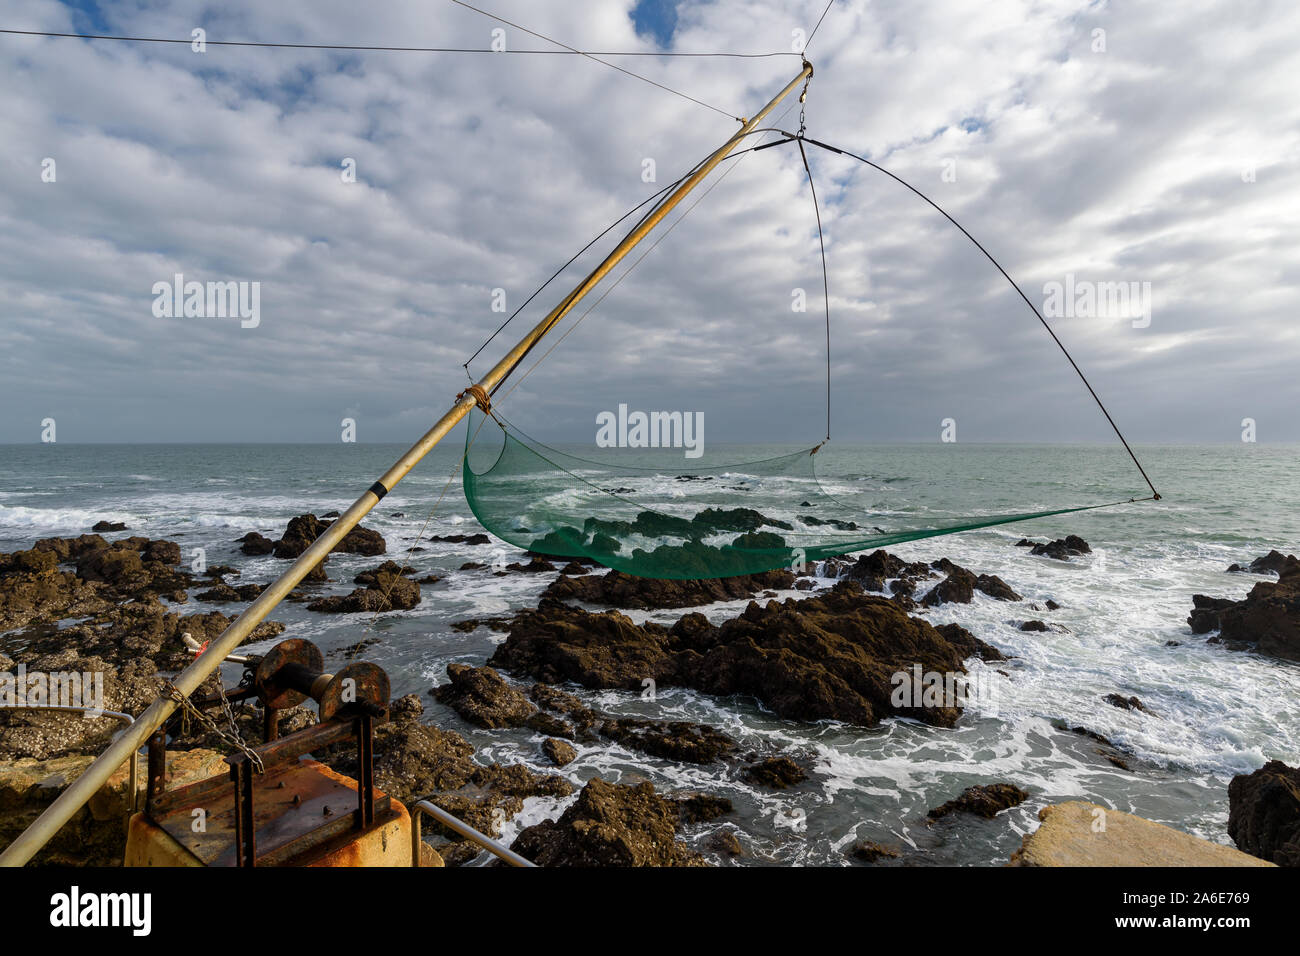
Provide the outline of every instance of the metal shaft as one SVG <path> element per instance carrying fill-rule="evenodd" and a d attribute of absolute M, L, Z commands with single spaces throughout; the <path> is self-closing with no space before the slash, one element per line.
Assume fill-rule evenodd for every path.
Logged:
<path fill-rule="evenodd" d="M 476 404 L 475 397 L 467 393 L 368 490 L 334 521 L 298 559 L 233 621 L 172 683 L 181 693 L 188 697 L 256 627 L 386 494 L 462 420 Z M 806 62 L 798 75 L 696 170 L 639 225 L 628 234 L 603 261 L 476 384 L 490 394 L 509 375 L 534 345 L 558 322 L 705 177 L 784 99 L 812 74 L 812 65 Z M 107 749 L 0 855 L 0 866 L 22 866 L 100 789 L 112 773 L 136 752 L 176 709 L 176 702 L 161 696 Z"/>

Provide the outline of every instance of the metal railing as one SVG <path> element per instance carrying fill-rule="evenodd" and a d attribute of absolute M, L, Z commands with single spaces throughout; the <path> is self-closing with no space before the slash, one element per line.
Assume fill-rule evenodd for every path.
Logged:
<path fill-rule="evenodd" d="M 412 867 L 420 867 L 421 827 L 421 814 L 427 814 L 443 825 L 490 852 L 509 865 L 524 868 L 535 868 L 536 864 L 518 854 L 451 814 L 427 800 L 419 800 L 410 807 L 412 826 Z"/>

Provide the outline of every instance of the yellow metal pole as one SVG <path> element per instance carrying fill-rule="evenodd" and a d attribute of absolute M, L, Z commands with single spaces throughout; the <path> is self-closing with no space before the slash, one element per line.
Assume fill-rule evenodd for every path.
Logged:
<path fill-rule="evenodd" d="M 307 574 L 476 405 L 475 396 L 465 393 L 390 469 L 321 534 L 308 549 L 210 644 L 208 648 L 172 682 L 182 695 L 190 696 L 230 653 L 234 651 Z M 530 349 L 558 322 L 711 171 L 744 140 L 781 101 L 812 74 L 812 65 L 806 62 L 798 75 L 776 96 L 715 152 L 638 226 L 567 296 L 476 384 L 489 394 L 512 372 Z M 99 790 L 115 770 L 135 753 L 178 706 L 171 698 L 160 697 L 107 749 L 0 855 L 0 866 L 22 866 Z"/>

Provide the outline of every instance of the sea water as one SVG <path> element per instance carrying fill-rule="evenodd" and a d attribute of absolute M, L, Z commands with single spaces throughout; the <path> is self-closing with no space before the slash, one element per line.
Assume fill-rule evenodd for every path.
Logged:
<path fill-rule="evenodd" d="M 517 561 L 521 553 L 498 540 L 481 547 L 429 542 L 429 536 L 480 532 L 459 491 L 460 447 L 450 443 L 429 456 L 364 522 L 386 536 L 388 557 L 444 579 L 424 587 L 418 608 L 381 615 L 322 615 L 286 602 L 272 614 L 294 636 L 312 639 L 337 661 L 364 635 L 380 639 L 363 653 L 391 674 L 394 696 L 415 692 L 425 701 L 425 720 L 464 733 L 485 759 L 526 764 L 573 779 L 650 780 L 660 791 L 707 791 L 732 798 L 736 812 L 712 825 L 734 826 L 748 852 L 732 864 L 843 864 L 855 840 L 867 839 L 901 848 L 900 865 L 1000 865 L 1008 859 L 1045 804 L 1080 798 L 1136 814 L 1227 844 L 1227 784 L 1272 758 L 1300 764 L 1300 666 L 1211 644 L 1185 624 L 1194 592 L 1238 599 L 1265 576 L 1226 573 L 1226 567 L 1269 551 L 1300 552 L 1300 447 L 1287 445 L 1151 446 L 1136 449 L 1164 499 L 898 545 L 888 549 L 908 560 L 950 559 L 975 571 L 1000 575 L 1026 599 L 1022 605 L 985 597 L 924 612 L 934 624 L 956 621 L 1009 656 L 1005 663 L 968 662 L 983 691 L 951 730 L 893 718 L 872 729 L 778 719 L 750 698 L 715 699 L 680 688 L 660 688 L 652 701 L 627 691 L 576 692 L 594 706 L 619 714 L 712 723 L 740 740 L 740 753 L 786 751 L 812 770 L 810 781 L 782 792 L 747 784 L 733 762 L 702 767 L 651 758 L 606 741 L 579 748 L 578 760 L 557 771 L 539 754 L 540 736 L 528 730 L 482 731 L 427 696 L 453 661 L 480 666 L 505 636 L 484 627 L 464 634 L 449 627 L 453 621 L 504 615 L 532 605 L 553 576 L 457 570 L 465 562 Z M 0 552 L 29 547 L 37 537 L 81 534 L 98 520 L 123 521 L 131 533 L 178 541 L 187 566 L 196 557 L 242 569 L 234 583 L 269 582 L 288 562 L 239 554 L 236 539 L 252 530 L 277 538 L 292 515 L 345 509 L 405 448 L 394 445 L 75 445 L 0 446 Z M 863 524 L 935 523 L 965 517 L 1142 496 L 1147 490 L 1122 451 L 1110 446 L 983 445 L 831 446 L 817 455 L 824 489 L 864 516 Z M 1029 801 L 991 820 L 961 816 L 928 825 L 925 813 L 970 785 L 1005 780 L 1031 791 Z M 1016 540 L 1082 535 L 1095 550 L 1065 563 L 1031 555 Z M 337 554 L 330 557 L 326 593 L 347 593 L 353 575 L 383 559 Z M 734 502 L 764 512 L 787 506 L 798 488 L 768 481 Z M 561 812 L 570 799 L 531 798 L 505 834 Z M 1111 765 L 1074 726 L 1105 735 L 1129 754 L 1130 771 Z M 736 446 L 729 460 L 761 460 L 788 448 Z M 1103 700 L 1109 693 L 1138 696 L 1151 713 L 1121 710 Z M 1016 625 L 1027 618 L 1045 618 L 1067 629 L 1024 633 Z M 628 612 L 635 619 L 670 623 L 686 610 Z M 702 608 L 714 621 L 734 616 L 747 601 Z M 240 609 L 191 601 L 180 612 Z M 1050 598 L 1062 606 L 1050 614 L 1027 608 Z"/>

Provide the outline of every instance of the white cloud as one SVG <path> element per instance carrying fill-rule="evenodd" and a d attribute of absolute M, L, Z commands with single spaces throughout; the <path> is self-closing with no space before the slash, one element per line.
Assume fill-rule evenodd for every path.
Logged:
<path fill-rule="evenodd" d="M 735 122 L 589 61 L 565 56 L 503 57 L 158 46 L 0 36 L 6 109 L 0 113 L 0 441 L 34 441 L 42 417 L 58 417 L 61 440 L 334 440 L 341 408 L 362 408 L 366 440 L 407 440 L 465 384 L 460 365 L 503 317 L 489 310 L 492 288 L 507 288 L 510 308 L 613 218 L 691 165 L 735 129 Z M 1295 310 L 1300 202 L 1297 10 L 1288 4 L 1214 2 L 1116 7 L 1063 0 L 986 5 L 839 0 L 809 50 L 817 68 L 807 108 L 810 135 L 872 157 L 933 196 L 993 251 L 1036 303 L 1047 280 L 1151 281 L 1157 302 L 1150 329 L 1104 319 L 1060 319 L 1057 329 L 1136 440 L 1232 440 L 1246 414 L 1275 438 L 1300 439 Z M 715 439 L 817 440 L 821 424 L 824 363 L 818 246 L 798 152 L 788 145 L 746 157 L 508 400 L 512 417 L 542 437 L 589 437 L 594 411 L 617 404 L 706 409 Z M 960 410 L 966 440 L 1106 438 L 1105 424 L 1029 310 L 967 241 L 905 189 L 860 164 L 812 149 L 830 259 L 837 438 L 933 438 L 939 418 Z M 485 47 L 493 23 L 452 4 L 239 3 L 114 6 L 106 11 L 108 32 L 180 37 L 202 24 L 209 38 Z M 680 5 L 675 50 L 783 50 L 824 4 L 722 0 Z M 619 61 L 727 111 L 752 112 L 797 71 L 797 58 Z M 494 0 L 491 10 L 586 49 L 650 49 L 630 21 L 631 0 L 543 4 Z M 150 312 L 152 284 L 181 271 L 187 278 L 260 280 L 263 321 L 256 330 L 217 320 L 158 320 Z M 13 29 L 77 30 L 92 25 L 65 7 L 47 2 L 10 16 Z M 537 319 L 564 291 L 557 283 L 517 323 Z M 792 287 L 808 290 L 808 313 L 790 313 Z M 58 182 L 40 182 L 42 158 L 56 158 Z M 358 183 L 340 181 L 342 158 L 356 159 Z M 644 158 L 656 159 L 658 184 L 640 181 Z M 1093 29 L 1106 30 L 1106 53 L 1091 52 Z M 503 351 L 508 336 L 491 345 L 476 368 Z M 957 182 L 941 181 L 945 160 L 956 161 Z M 511 46 L 544 46 L 511 31 Z"/>

